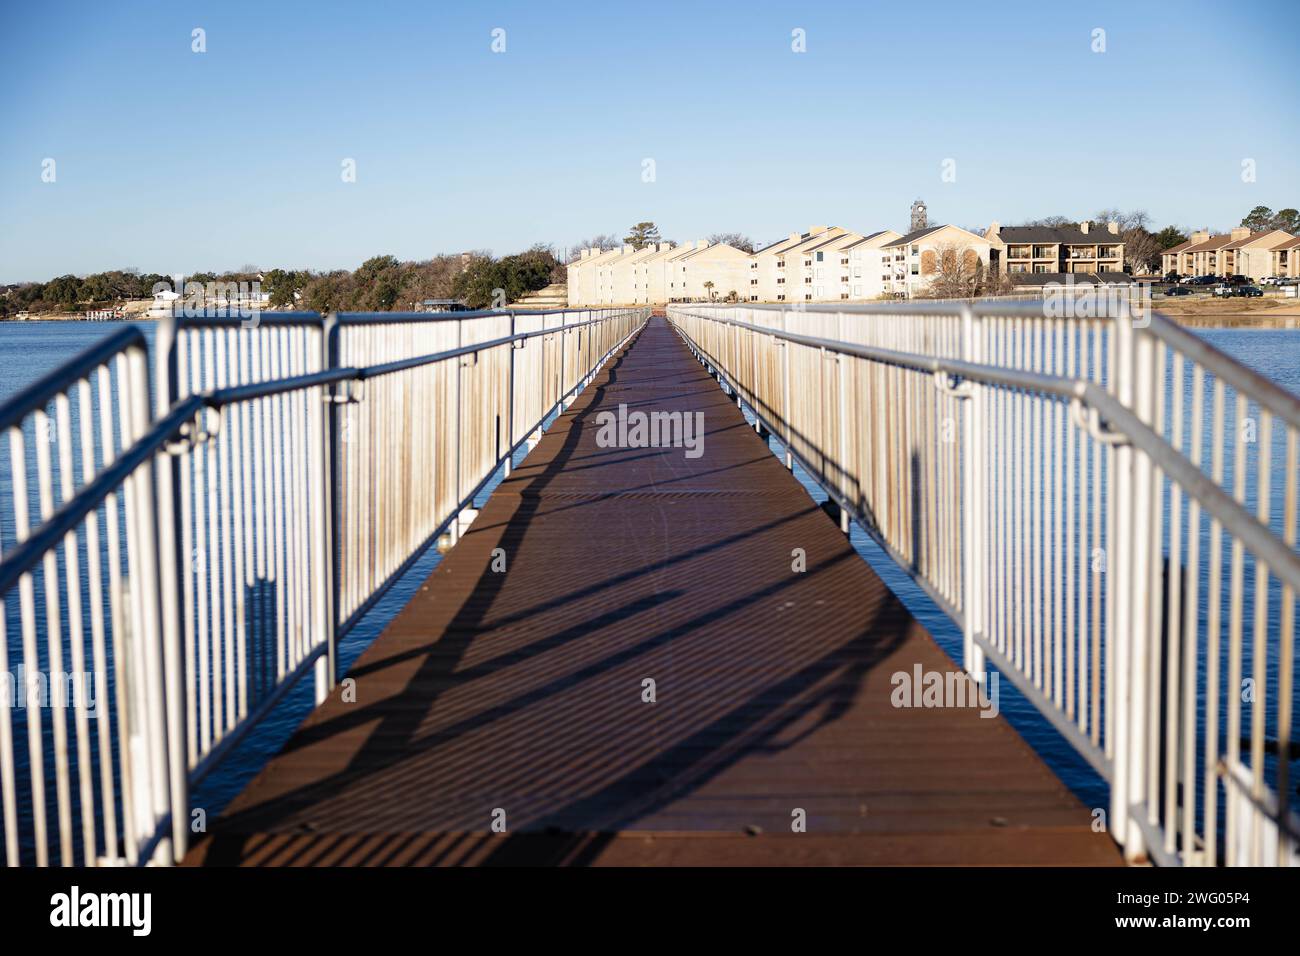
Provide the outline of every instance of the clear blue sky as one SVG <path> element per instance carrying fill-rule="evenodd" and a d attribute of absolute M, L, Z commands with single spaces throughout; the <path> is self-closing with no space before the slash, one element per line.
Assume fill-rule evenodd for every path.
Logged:
<path fill-rule="evenodd" d="M 350 267 L 380 252 L 411 260 L 474 247 L 505 254 L 539 241 L 564 245 L 649 218 L 677 241 L 733 230 L 765 242 L 817 222 L 856 229 L 904 228 L 911 200 L 922 195 L 936 220 L 971 226 L 1055 214 L 1084 217 L 1105 206 L 1146 208 L 1158 224 L 1228 227 L 1255 205 L 1300 206 L 1299 3 L 1289 0 L 1198 3 L 982 4 L 963 2 L 680 3 L 262 2 L 0 2 L 0 282 L 132 266 L 167 273 L 241 266 Z M 193 28 L 206 29 L 207 53 L 191 53 Z M 41 182 L 42 159 L 56 159 L 57 182 Z M 341 182 L 342 159 L 356 159 L 357 182 Z M 489 50 L 495 27 L 506 29 L 506 53 Z M 790 51 L 794 28 L 806 30 L 807 53 Z M 956 182 L 940 182 L 941 162 L 956 159 Z M 655 159 L 657 181 L 642 183 L 642 159 Z M 1093 29 L 1106 30 L 1106 53 L 1092 52 Z M 1257 181 L 1242 183 L 1241 162 L 1255 160 Z"/>

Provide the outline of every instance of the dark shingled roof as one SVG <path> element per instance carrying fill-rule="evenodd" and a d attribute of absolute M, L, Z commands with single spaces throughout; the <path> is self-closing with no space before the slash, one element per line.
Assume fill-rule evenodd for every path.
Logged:
<path fill-rule="evenodd" d="M 1103 224 L 1100 228 L 1092 228 L 1087 234 L 1077 227 L 1044 227 L 1036 226 L 1014 227 L 1000 227 L 999 237 L 1004 243 L 1050 243 L 1073 244 L 1094 244 L 1098 242 L 1110 242 L 1115 243 L 1121 241 L 1120 236 L 1110 233 Z"/>
<path fill-rule="evenodd" d="M 886 244 L 881 248 L 888 248 L 902 246 L 909 244 L 925 236 L 941 229 L 945 228 L 945 224 L 915 231 L 905 235 L 894 241 Z"/>

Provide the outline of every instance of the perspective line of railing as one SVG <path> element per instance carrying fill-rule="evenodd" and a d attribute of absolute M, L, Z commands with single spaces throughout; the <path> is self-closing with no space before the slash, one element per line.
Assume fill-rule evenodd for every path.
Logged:
<path fill-rule="evenodd" d="M 501 474 L 649 317 L 646 309 L 422 314 L 267 313 L 252 321 L 228 317 L 178 317 L 158 324 L 152 382 L 146 337 L 134 326 L 115 333 L 0 406 L 0 424 L 10 437 L 0 452 L 0 726 L 0 804 L 6 865 L 167 863 L 179 860 L 199 817 L 189 793 L 310 672 L 319 702 L 337 679 L 337 644 L 405 571 L 440 538 L 452 544 L 473 519 L 473 501 Z"/>
<path fill-rule="evenodd" d="M 858 522 L 963 631 L 963 667 L 981 680 L 988 661 L 1022 692 L 1109 785 L 1111 803 L 1099 815 L 1129 859 L 1193 865 L 1296 865 L 1300 826 L 1294 790 L 1295 604 L 1300 575 L 1296 545 L 1300 400 L 1159 315 L 1130 309 L 1125 301 L 1070 318 L 1041 303 L 918 303 L 878 307 L 669 306 L 669 320 L 736 398 L 841 508 L 841 527 Z"/>

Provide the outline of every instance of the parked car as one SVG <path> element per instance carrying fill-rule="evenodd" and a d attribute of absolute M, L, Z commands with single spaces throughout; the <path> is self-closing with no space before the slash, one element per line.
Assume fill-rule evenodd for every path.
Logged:
<path fill-rule="evenodd" d="M 1239 274 L 1236 274 L 1225 277 L 1224 282 L 1231 286 L 1246 285 L 1251 284 L 1249 277 Z"/>
<path fill-rule="evenodd" d="M 1190 276 L 1183 276 L 1179 278 L 1178 283 L 1181 285 L 1188 285 L 1196 283 L 1196 277 Z"/>
<path fill-rule="evenodd" d="M 1220 297 L 1227 297 L 1232 295 L 1234 291 L 1233 287 L 1226 284 L 1218 284 L 1212 288 L 1212 295 Z"/>
<path fill-rule="evenodd" d="M 1164 294 L 1167 296 L 1185 296 L 1194 294 L 1192 290 L 1186 286 L 1174 285 L 1166 289 Z"/>
<path fill-rule="evenodd" d="M 1221 281 L 1219 277 L 1215 275 L 1204 275 L 1195 277 L 1192 281 L 1192 284 L 1197 285 L 1215 285 Z"/>
<path fill-rule="evenodd" d="M 1260 286 L 1276 286 L 1282 284 L 1281 277 L 1275 276 L 1266 276 L 1260 280 Z"/>
<path fill-rule="evenodd" d="M 1171 271 L 1164 276 L 1164 281 L 1171 284 L 1174 284 L 1179 282 L 1185 278 L 1175 271 Z"/>
<path fill-rule="evenodd" d="M 1263 291 L 1257 286 L 1247 284 L 1233 287 L 1230 294 L 1239 297 L 1263 297 Z"/>

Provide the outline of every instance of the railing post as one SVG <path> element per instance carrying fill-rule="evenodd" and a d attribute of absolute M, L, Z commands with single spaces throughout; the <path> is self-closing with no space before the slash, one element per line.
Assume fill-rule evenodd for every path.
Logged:
<path fill-rule="evenodd" d="M 506 479 L 511 476 L 513 468 L 514 426 L 514 402 L 515 360 L 516 344 L 513 339 L 516 334 L 516 320 L 515 313 L 510 311 L 510 332 L 511 342 L 507 350 L 509 364 L 507 397 L 506 424 L 507 431 L 506 446 L 507 452 L 505 458 L 503 475 Z"/>
<path fill-rule="evenodd" d="M 985 495 L 984 484 L 987 465 L 984 407 L 985 390 L 978 382 L 967 382 L 968 394 L 962 405 L 962 433 L 964 439 L 962 501 L 963 528 L 962 533 L 962 579 L 963 669 L 980 683 L 985 679 L 984 651 L 976 644 L 976 635 L 983 636 L 986 629 L 984 610 Z M 967 306 L 962 309 L 962 353 L 964 361 L 980 365 L 983 360 L 979 329 L 972 310 Z"/>
<path fill-rule="evenodd" d="M 790 343 L 786 342 L 782 348 L 783 362 L 783 402 L 782 417 L 785 423 L 785 432 L 783 439 L 785 446 L 785 464 L 788 470 L 793 470 L 794 464 L 794 459 L 791 442 L 792 428 L 792 412 L 790 402 L 790 372 L 791 350 Z M 781 310 L 781 331 L 788 332 L 785 310 Z"/>
<path fill-rule="evenodd" d="M 324 605 L 322 612 L 327 644 L 323 681 L 318 666 L 316 695 L 318 703 L 328 695 L 339 677 L 337 660 L 340 553 L 339 545 L 340 509 L 337 492 L 339 487 L 338 422 L 339 405 L 335 398 L 335 391 L 348 386 L 341 383 L 325 387 L 322 403 L 325 407 L 319 435 L 321 443 L 321 473 L 320 513 L 317 519 L 318 534 L 324 550 L 324 560 L 320 566 L 327 579 L 322 586 Z M 328 371 L 338 367 L 339 351 L 337 313 L 328 313 L 321 325 L 322 369 Z"/>
<path fill-rule="evenodd" d="M 1138 542 L 1144 536 L 1138 532 L 1140 490 L 1135 492 L 1135 465 L 1133 448 L 1125 442 L 1114 449 L 1110 500 L 1114 509 L 1113 535 L 1108 544 L 1110 561 L 1106 565 L 1109 647 L 1107 680 L 1112 698 L 1111 713 L 1112 761 L 1110 829 L 1130 862 L 1142 858 L 1144 849 L 1140 830 L 1129 809 L 1140 804 L 1144 777 L 1142 715 L 1145 707 L 1143 680 L 1135 668 L 1144 653 L 1142 646 L 1145 634 L 1143 615 L 1138 612 L 1137 582 L 1146 578 L 1140 572 L 1143 555 Z M 1134 334 L 1131 323 L 1121 318 L 1113 321 L 1116 350 L 1114 394 L 1126 408 L 1133 409 L 1138 386 Z"/>
<path fill-rule="evenodd" d="M 164 448 L 155 457 L 155 486 L 158 552 L 161 557 L 158 567 L 161 606 L 162 682 L 165 698 L 165 716 L 168 787 L 172 827 L 172 857 L 177 862 L 184 856 L 188 845 L 189 801 L 186 753 L 185 702 L 186 676 L 181 638 L 184 616 L 189 613 L 182 599 L 179 570 L 187 566 L 181 551 L 180 477 L 170 455 Z M 174 313 L 158 323 L 155 356 L 155 419 L 164 417 L 178 397 L 176 343 L 177 331 Z"/>
<path fill-rule="evenodd" d="M 849 500 L 848 478 L 847 373 L 849 364 L 847 355 L 837 354 L 835 358 L 837 367 L 839 452 L 837 482 L 842 499 L 839 516 L 840 530 L 846 535 L 851 533 L 851 513 L 843 502 Z M 840 341 L 844 342 L 844 312 L 839 312 L 838 317 L 838 326 L 837 333 Z"/>
<path fill-rule="evenodd" d="M 461 484 L 462 456 L 461 452 L 462 432 L 461 424 L 462 414 L 462 398 L 463 358 L 458 356 L 453 363 L 455 378 L 455 409 L 454 442 L 455 454 L 453 507 L 455 511 L 449 526 L 450 545 L 454 546 L 461 538 Z M 455 348 L 459 349 L 463 343 L 463 319 L 456 319 L 457 335 Z"/>
<path fill-rule="evenodd" d="M 135 709 L 140 731 L 141 785 L 135 794 L 142 839 L 146 842 L 157 833 L 159 838 L 150 859 L 163 865 L 173 862 L 173 835 L 158 833 L 159 825 L 170 813 L 173 831 L 180 815 L 187 815 L 189 810 L 176 807 L 174 780 L 169 768 L 173 742 L 169 739 L 170 707 L 166 692 L 169 666 L 177 657 L 166 649 L 168 631 L 175 638 L 175 619 L 167 620 L 163 607 L 174 606 L 175 580 L 171 574 L 172 600 L 164 597 L 169 588 L 166 565 L 170 560 L 160 560 L 160 542 L 167 541 L 169 558 L 174 552 L 174 527 L 164 537 L 159 526 L 171 522 L 171 512 L 161 513 L 156 458 L 143 463 L 137 473 L 126 480 L 136 487 L 128 492 L 127 521 L 134 534 L 134 547 L 129 547 L 131 586 L 140 611 L 133 615 L 131 640 L 135 654 L 129 654 L 127 667 L 136 670 L 130 691 L 137 695 Z M 123 446 L 128 448 L 144 436 L 150 426 L 148 360 L 142 349 L 132 347 L 126 354 L 128 386 L 123 393 L 129 408 L 129 429 L 124 429 Z"/>

